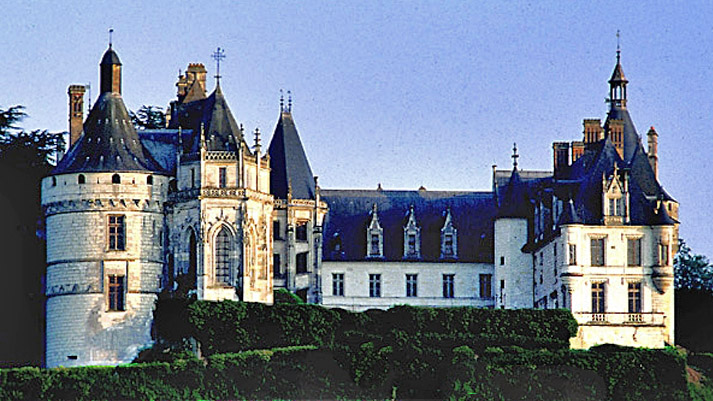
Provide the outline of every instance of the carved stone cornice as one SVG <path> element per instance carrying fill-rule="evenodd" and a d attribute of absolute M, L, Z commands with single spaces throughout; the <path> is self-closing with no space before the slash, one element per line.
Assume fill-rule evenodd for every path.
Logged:
<path fill-rule="evenodd" d="M 146 212 L 163 213 L 163 202 L 157 200 L 139 199 L 102 198 L 92 199 L 66 200 L 48 203 L 42 206 L 44 215 L 48 216 L 65 213 L 105 211 L 110 212 L 122 212 L 129 211 Z"/>

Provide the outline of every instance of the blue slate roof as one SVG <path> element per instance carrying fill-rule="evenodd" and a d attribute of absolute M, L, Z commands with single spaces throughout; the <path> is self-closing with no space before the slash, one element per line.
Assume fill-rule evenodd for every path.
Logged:
<path fill-rule="evenodd" d="M 201 135 L 201 129 L 203 127 L 206 144 L 206 150 L 211 151 L 230 151 L 237 152 L 237 144 L 244 140 L 243 131 L 236 121 L 219 86 L 217 86 L 213 93 L 206 98 L 180 104 L 175 109 L 171 118 L 168 128 L 177 129 L 178 127 L 191 130 L 193 134 L 189 140 L 183 142 L 185 153 L 194 153 L 200 151 Z"/>
<path fill-rule="evenodd" d="M 268 149 L 271 162 L 271 170 L 270 193 L 280 199 L 286 199 L 289 188 L 291 186 L 292 197 L 296 199 L 315 199 L 315 188 L 314 177 L 290 111 L 282 110 Z"/>
<path fill-rule="evenodd" d="M 442 191 L 337 190 L 321 190 L 322 200 L 329 205 L 329 211 L 324 224 L 324 243 L 323 254 L 325 260 L 366 260 L 367 239 L 367 227 L 370 221 L 373 204 L 377 204 L 379 221 L 384 233 L 384 260 L 393 261 L 403 261 L 404 240 L 403 229 L 406 224 L 409 207 L 413 205 L 418 225 L 421 229 L 421 258 L 416 261 L 440 261 L 441 239 L 441 229 L 445 221 L 446 211 L 450 207 L 452 222 L 457 231 L 457 251 L 458 261 L 492 263 L 493 254 L 493 222 L 497 209 L 493 192 Z"/>
<path fill-rule="evenodd" d="M 57 174 L 79 172 L 119 172 L 140 171 L 163 172 L 163 169 L 142 144 L 132 123 L 120 93 L 104 92 L 99 97 L 90 112 L 84 124 L 83 134 L 53 170 L 51 174 Z"/>

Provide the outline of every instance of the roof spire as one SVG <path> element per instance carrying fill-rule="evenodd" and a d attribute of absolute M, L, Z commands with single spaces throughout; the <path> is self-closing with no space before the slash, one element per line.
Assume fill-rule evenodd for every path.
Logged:
<path fill-rule="evenodd" d="M 287 111 L 291 113 L 292 107 L 292 98 L 291 91 L 289 90 L 287 91 L 288 97 L 288 104 Z"/>
<path fill-rule="evenodd" d="M 518 161 L 516 160 L 520 157 L 519 156 L 517 152 L 517 146 L 515 142 L 513 145 L 513 153 L 511 157 L 512 157 L 513 161 L 513 169 L 516 170 L 517 170 L 518 165 Z"/>
<path fill-rule="evenodd" d="M 216 79 L 216 86 L 219 87 L 220 85 L 220 77 L 221 79 L 220 70 L 220 62 L 226 57 L 225 54 L 225 50 L 219 47 L 218 47 L 216 51 L 213 53 L 211 57 L 216 61 L 216 75 L 214 76 Z"/>
<path fill-rule="evenodd" d="M 286 111 L 284 109 L 284 94 L 282 89 L 280 89 L 280 111 L 282 112 Z"/>
<path fill-rule="evenodd" d="M 108 32 L 109 32 L 109 48 L 112 48 L 112 42 L 113 30 L 114 32 L 113 28 L 110 28 Z"/>
<path fill-rule="evenodd" d="M 261 141 L 259 128 L 256 128 L 254 132 L 254 147 L 257 157 L 260 157 L 261 145 Z"/>
<path fill-rule="evenodd" d="M 617 38 L 617 52 L 616 50 L 617 56 L 617 64 L 620 64 L 620 56 L 621 52 L 620 45 L 620 30 L 617 30 L 616 36 Z"/>

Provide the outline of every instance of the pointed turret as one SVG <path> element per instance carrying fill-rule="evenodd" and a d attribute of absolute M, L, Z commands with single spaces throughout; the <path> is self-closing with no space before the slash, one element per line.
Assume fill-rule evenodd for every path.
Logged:
<path fill-rule="evenodd" d="M 620 59 L 621 55 L 619 47 L 617 50 L 617 62 L 609 82 L 610 88 L 609 100 L 610 108 L 604 127 L 605 135 L 610 138 L 615 145 L 622 158 L 626 163 L 630 163 L 637 147 L 640 146 L 640 140 L 637 132 L 626 106 L 627 102 L 627 89 L 628 81 L 624 74 Z"/>
<path fill-rule="evenodd" d="M 75 172 L 144 171 L 161 172 L 162 168 L 145 148 L 140 141 L 120 93 L 121 65 L 117 54 L 110 46 L 103 56 L 100 66 L 102 79 L 101 84 L 102 92 L 91 110 L 83 127 L 83 134 L 69 152 L 53 170 L 53 174 Z"/>
<path fill-rule="evenodd" d="M 121 94 L 122 65 L 117 54 L 113 49 L 111 43 L 104 54 L 100 63 L 100 93 L 109 92 L 113 92 Z"/>
<path fill-rule="evenodd" d="M 290 109 L 282 107 L 280 116 L 268 149 L 268 153 L 271 160 L 271 169 L 270 192 L 279 199 L 287 199 L 288 183 L 292 185 L 292 197 L 298 199 L 314 199 L 315 195 L 314 177 L 294 122 Z"/>

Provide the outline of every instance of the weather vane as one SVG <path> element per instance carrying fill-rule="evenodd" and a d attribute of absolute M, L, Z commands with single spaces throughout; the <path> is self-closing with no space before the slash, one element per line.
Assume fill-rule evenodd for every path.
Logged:
<path fill-rule="evenodd" d="M 220 64 L 221 60 L 225 59 L 225 50 L 219 47 L 218 47 L 216 51 L 212 54 L 212 58 L 215 60 L 217 65 L 215 79 L 216 77 L 216 84 L 219 85 L 219 81 L 221 77 L 220 72 Z"/>
<path fill-rule="evenodd" d="M 620 60 L 620 52 L 621 54 L 620 45 L 620 30 L 617 30 L 616 36 L 617 38 L 617 60 L 618 64 Z"/>
<path fill-rule="evenodd" d="M 110 28 L 109 31 L 109 46 L 111 49 L 112 45 L 112 40 L 113 30 L 114 32 L 113 28 Z"/>

